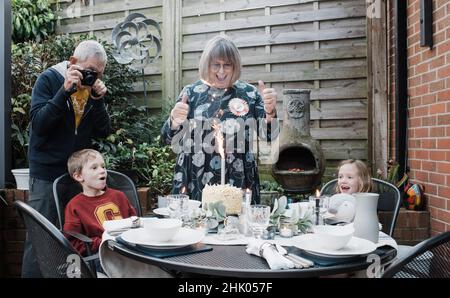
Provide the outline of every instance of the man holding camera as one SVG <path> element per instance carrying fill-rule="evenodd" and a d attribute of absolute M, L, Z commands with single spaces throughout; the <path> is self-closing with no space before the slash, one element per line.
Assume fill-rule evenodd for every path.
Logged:
<path fill-rule="evenodd" d="M 56 178 L 67 172 L 67 160 L 73 152 L 92 147 L 92 137 L 107 137 L 110 132 L 110 120 L 105 107 L 104 99 L 107 89 L 101 79 L 107 62 L 107 55 L 102 45 L 92 39 L 79 43 L 69 60 L 60 63 L 48 69 L 41 74 L 35 83 L 32 94 L 30 114 L 30 135 L 29 146 L 30 188 L 28 204 L 54 223 L 57 222 L 56 208 L 53 196 L 52 184 Z M 22 277 L 41 277 L 35 254 L 32 250 L 31 242 L 27 239 L 25 243 L 22 271 Z"/>

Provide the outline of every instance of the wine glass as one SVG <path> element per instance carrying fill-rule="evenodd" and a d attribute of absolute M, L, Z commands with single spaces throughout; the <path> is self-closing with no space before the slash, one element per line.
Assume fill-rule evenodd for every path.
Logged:
<path fill-rule="evenodd" d="M 255 238 L 261 238 L 262 235 L 264 230 L 268 227 L 270 218 L 270 206 L 264 205 L 251 205 L 248 211 L 248 218 L 247 216 L 249 226 Z"/>
<path fill-rule="evenodd" d="M 172 194 L 167 196 L 167 207 L 169 210 L 169 217 L 172 218 L 177 218 L 181 219 L 186 213 L 187 215 L 188 207 L 189 196 L 185 194 Z"/>

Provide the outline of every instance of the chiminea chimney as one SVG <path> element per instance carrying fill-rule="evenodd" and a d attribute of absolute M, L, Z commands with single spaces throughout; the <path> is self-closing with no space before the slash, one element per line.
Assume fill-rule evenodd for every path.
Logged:
<path fill-rule="evenodd" d="M 282 92 L 285 96 L 283 102 L 284 112 L 283 127 L 280 136 L 280 146 L 278 160 L 272 167 L 272 175 L 276 181 L 282 185 L 286 192 L 303 194 L 310 193 L 320 185 L 325 168 L 325 161 L 322 150 L 318 141 L 312 138 L 310 134 L 310 90 L 302 89 L 286 89 Z"/>

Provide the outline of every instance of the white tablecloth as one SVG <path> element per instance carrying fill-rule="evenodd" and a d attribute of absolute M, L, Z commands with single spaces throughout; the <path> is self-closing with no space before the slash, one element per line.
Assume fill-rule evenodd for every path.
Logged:
<path fill-rule="evenodd" d="M 104 232 L 99 250 L 99 256 L 102 267 L 108 277 L 113 278 L 120 278 L 124 277 L 131 278 L 170 278 L 174 276 L 156 266 L 137 261 L 133 259 L 124 256 L 112 250 L 108 247 L 107 240 L 114 240 L 115 238 Z"/>

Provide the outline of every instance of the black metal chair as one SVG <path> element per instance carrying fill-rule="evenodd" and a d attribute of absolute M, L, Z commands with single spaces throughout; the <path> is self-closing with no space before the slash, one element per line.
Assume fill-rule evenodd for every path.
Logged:
<path fill-rule="evenodd" d="M 412 250 L 406 255 L 391 264 L 381 277 L 386 278 L 450 278 L 450 231 L 448 231 L 425 240 L 414 246 Z"/>
<path fill-rule="evenodd" d="M 400 192 L 398 188 L 392 184 L 382 180 L 374 178 L 372 178 L 372 182 L 373 186 L 371 191 L 379 194 L 379 197 L 377 209 L 379 211 L 385 211 L 384 213 L 383 232 L 384 232 L 392 237 L 394 233 L 395 226 L 400 208 L 401 204 L 401 196 Z M 336 193 L 335 187 L 337 183 L 337 179 L 335 179 L 330 181 L 323 186 L 321 190 L 321 195 L 331 195 Z"/>
<path fill-rule="evenodd" d="M 49 221 L 37 211 L 22 201 L 15 201 L 14 204 L 24 221 L 27 230 L 28 236 L 31 241 L 42 275 L 46 278 L 70 278 L 72 277 L 93 278 L 97 277 L 96 276 L 93 262 L 90 267 L 87 262 L 91 262 L 91 258 L 82 258 L 60 231 Z"/>
<path fill-rule="evenodd" d="M 69 201 L 76 195 L 82 192 L 82 188 L 81 185 L 66 173 L 55 180 L 53 184 L 53 192 L 61 231 L 64 224 L 65 208 Z M 124 192 L 130 203 L 136 210 L 138 216 L 142 218 L 142 212 L 140 203 L 136 188 L 132 180 L 127 176 L 121 173 L 107 169 L 107 186 L 114 189 Z"/>

